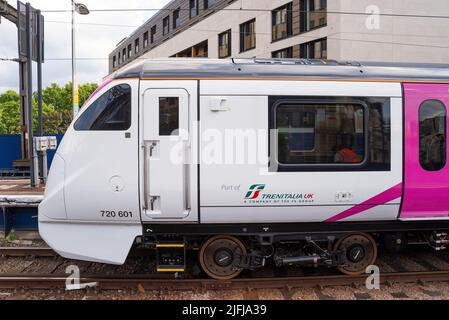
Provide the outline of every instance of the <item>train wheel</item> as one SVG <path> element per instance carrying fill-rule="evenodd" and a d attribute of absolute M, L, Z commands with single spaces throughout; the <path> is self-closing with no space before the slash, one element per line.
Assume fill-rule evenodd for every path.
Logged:
<path fill-rule="evenodd" d="M 334 250 L 346 251 L 346 263 L 338 268 L 342 273 L 349 275 L 355 275 L 364 273 L 367 267 L 373 264 L 377 257 L 377 247 L 376 242 L 371 235 L 361 233 L 357 233 L 355 234 L 351 234 L 340 239 L 335 243 Z"/>
<path fill-rule="evenodd" d="M 228 280 L 237 277 L 242 272 L 242 268 L 235 268 L 234 263 L 238 255 L 246 254 L 246 247 L 240 240 L 232 236 L 215 236 L 208 239 L 202 246 L 199 255 L 200 264 L 203 270 L 212 278 L 219 280 Z"/>

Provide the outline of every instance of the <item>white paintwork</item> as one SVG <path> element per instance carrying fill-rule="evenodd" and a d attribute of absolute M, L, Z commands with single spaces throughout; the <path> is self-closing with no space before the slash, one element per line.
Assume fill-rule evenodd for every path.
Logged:
<path fill-rule="evenodd" d="M 142 235 L 142 222 L 163 223 L 227 223 L 319 222 L 338 214 L 402 182 L 402 104 L 400 83 L 364 83 L 312 81 L 216 81 L 212 80 L 200 81 L 200 116 L 198 113 L 198 81 L 152 81 L 122 80 L 110 83 L 98 93 L 91 103 L 112 87 L 121 83 L 129 83 L 132 88 L 132 114 L 131 139 L 125 139 L 124 132 L 79 132 L 70 127 L 63 140 L 51 169 L 45 197 L 39 209 L 39 224 L 41 237 L 63 257 L 118 264 L 123 263 L 135 238 Z M 268 96 L 316 96 L 391 97 L 391 172 L 270 172 L 268 166 Z M 204 154 L 209 146 L 208 133 L 226 134 L 227 130 L 262 132 L 256 143 L 265 161 L 252 163 L 245 155 L 243 163 L 226 164 L 226 155 L 222 155 L 225 163 L 204 162 Z M 314 194 L 314 203 L 244 204 L 244 196 L 252 184 L 266 184 L 265 192 Z M 175 97 L 180 97 L 180 139 L 159 136 L 159 97 Z M 345 219 L 346 221 L 379 220 L 396 220 L 399 208 L 400 198 L 389 203 Z M 117 218 L 112 221 L 99 215 L 101 210 L 126 210 L 135 213 L 132 218 Z M 163 202 L 156 203 L 152 210 L 145 210 L 145 185 L 148 181 L 148 196 L 157 197 Z M 169 155 L 174 145 L 183 159 L 181 165 L 172 163 Z M 154 153 L 146 159 L 143 147 L 155 142 Z M 110 181 L 120 184 L 119 193 L 111 190 Z M 350 194 L 350 202 L 341 202 L 340 194 Z M 201 193 L 201 221 L 199 216 L 198 189 Z M 198 186 L 198 160 L 200 164 L 200 186 Z M 143 170 L 148 159 L 148 171 Z M 195 120 L 201 118 L 200 126 Z"/>
<path fill-rule="evenodd" d="M 142 81 L 140 89 L 141 96 L 140 111 L 140 134 L 141 138 L 140 145 L 140 181 L 141 217 L 142 221 L 160 222 L 169 221 L 181 223 L 198 221 L 198 193 L 197 182 L 198 168 L 196 164 L 198 135 L 197 114 L 197 81 Z M 159 97 L 180 97 L 180 129 L 182 129 L 180 137 L 159 137 Z M 158 202 L 154 202 L 156 213 L 145 209 L 145 182 L 149 182 L 149 196 L 159 196 L 164 201 L 162 211 Z M 144 148 L 153 142 L 157 142 L 153 159 L 149 160 L 148 177 L 145 177 L 145 157 Z M 182 165 L 170 162 L 170 148 L 175 145 L 175 158 L 179 161 L 179 156 L 184 159 Z"/>
<path fill-rule="evenodd" d="M 59 220 L 67 219 L 65 204 L 64 187 L 65 178 L 64 177 L 64 173 L 65 163 L 63 158 L 56 152 L 51 165 L 50 171 L 47 182 L 43 201 L 39 204 L 39 215 L 45 215 L 47 218 Z"/>
<path fill-rule="evenodd" d="M 148 89 L 143 94 L 143 111 L 142 115 L 143 121 L 144 142 L 147 152 L 144 156 L 144 164 L 148 168 L 144 177 L 148 188 L 147 200 L 150 204 L 149 208 L 146 208 L 144 214 L 151 219 L 184 219 L 190 214 L 190 206 L 187 200 L 189 197 L 188 191 L 189 177 L 187 173 L 188 168 L 186 163 L 190 153 L 190 143 L 188 116 L 190 107 L 189 104 L 189 93 L 183 89 Z M 159 130 L 160 108 L 159 98 L 179 98 L 179 132 L 177 136 L 173 135 L 169 136 L 161 136 Z"/>
<path fill-rule="evenodd" d="M 45 218 L 39 217 L 39 232 L 44 241 L 61 256 L 65 258 L 113 264 L 124 264 L 135 238 L 142 234 L 142 227 L 140 223 L 130 224 L 84 223 L 69 221 L 64 221 L 56 222 Z"/>
<path fill-rule="evenodd" d="M 125 131 L 75 131 L 72 124 L 67 131 L 57 152 L 65 161 L 65 183 L 64 187 L 66 212 L 68 220 L 101 221 L 119 221 L 127 222 L 140 220 L 138 196 L 138 80 L 123 80 L 110 83 L 97 94 L 96 99 L 114 86 L 125 83 L 130 85 L 132 89 L 132 124 L 130 129 L 126 131 L 132 135 L 130 139 L 125 138 Z M 132 212 L 132 217 L 117 217 L 113 219 L 101 215 L 102 210 L 110 211 L 111 210 Z M 118 179 L 120 184 L 118 193 L 113 190 L 113 183 Z M 84 110 L 88 109 L 94 98 L 89 104 L 83 107 Z M 83 114 L 82 109 L 75 121 Z"/>
<path fill-rule="evenodd" d="M 268 132 L 268 95 L 323 96 L 361 96 L 396 97 L 391 99 L 391 151 L 391 172 L 270 172 L 267 163 L 219 164 L 201 163 L 200 185 L 201 203 L 201 221 L 205 223 L 211 222 L 297 222 L 322 221 L 371 198 L 396 185 L 402 181 L 402 109 L 401 88 L 399 84 L 383 83 L 321 83 L 302 81 L 201 81 L 201 136 L 210 130 L 218 131 L 224 136 L 228 129 L 244 130 L 258 130 Z M 244 197 L 250 186 L 255 184 L 264 184 L 266 193 L 295 193 L 314 194 L 314 203 L 285 204 L 281 202 L 268 204 L 244 202 Z M 395 220 L 398 214 L 399 206 L 388 205 L 370 211 L 368 220 Z M 212 112 L 208 107 L 215 95 L 226 99 L 229 110 L 222 112 Z M 341 192 L 351 193 L 352 201 L 344 206 L 337 200 L 336 195 Z M 256 142 L 262 147 L 265 143 L 266 156 L 268 157 L 268 138 Z M 226 190 L 226 186 L 239 186 L 230 191 Z M 203 142 L 200 150 L 207 148 L 208 142 Z M 400 198 L 393 202 L 399 204 Z M 226 91 L 229 95 L 223 96 Z"/>

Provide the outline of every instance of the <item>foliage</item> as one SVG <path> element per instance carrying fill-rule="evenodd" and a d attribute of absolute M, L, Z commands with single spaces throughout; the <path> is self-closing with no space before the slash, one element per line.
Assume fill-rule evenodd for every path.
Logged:
<path fill-rule="evenodd" d="M 44 132 L 53 134 L 58 133 L 64 133 L 72 120 L 72 97 L 71 82 L 62 87 L 55 83 L 42 90 L 43 100 L 43 105 L 42 107 Z M 15 134 L 20 133 L 20 95 L 16 92 L 11 90 L 0 95 L 0 134 Z M 79 86 L 79 95 L 80 105 L 83 105 L 89 96 L 97 89 L 98 85 L 94 83 L 87 83 Z M 33 93 L 33 130 L 37 133 L 38 125 L 37 94 Z"/>

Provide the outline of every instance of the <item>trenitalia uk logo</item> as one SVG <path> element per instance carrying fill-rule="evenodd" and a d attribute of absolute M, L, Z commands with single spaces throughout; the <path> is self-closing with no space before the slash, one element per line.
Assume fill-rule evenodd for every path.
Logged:
<path fill-rule="evenodd" d="M 255 184 L 250 186 L 246 194 L 244 199 L 244 203 L 249 204 L 295 204 L 314 203 L 315 195 L 311 193 L 271 193 L 265 192 L 266 186 L 265 184 Z"/>
<path fill-rule="evenodd" d="M 245 197 L 245 199 L 249 200 L 253 200 L 258 198 L 260 194 L 260 192 L 264 190 L 265 189 L 265 185 L 263 184 L 254 184 L 256 185 L 251 185 Z"/>

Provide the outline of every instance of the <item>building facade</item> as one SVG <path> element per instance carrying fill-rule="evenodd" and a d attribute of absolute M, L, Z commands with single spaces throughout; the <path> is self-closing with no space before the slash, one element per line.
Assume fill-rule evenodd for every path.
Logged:
<path fill-rule="evenodd" d="M 110 74 L 141 59 L 165 57 L 198 57 L 221 58 L 237 57 L 246 58 L 309 58 L 366 61 L 401 62 L 420 62 L 449 63 L 449 18 L 449 1 L 445 0 L 424 1 L 420 0 L 173 0 L 127 38 L 121 41 L 109 56 L 109 70 Z"/>

